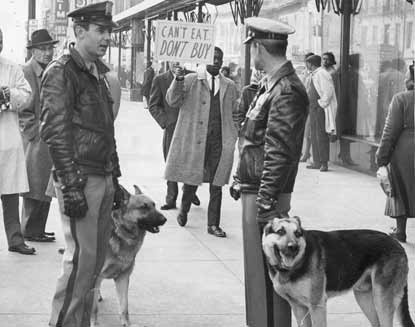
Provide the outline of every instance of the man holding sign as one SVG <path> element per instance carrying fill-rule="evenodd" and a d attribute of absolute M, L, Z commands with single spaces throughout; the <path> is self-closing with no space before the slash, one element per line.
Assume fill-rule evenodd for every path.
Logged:
<path fill-rule="evenodd" d="M 176 67 L 174 72 L 175 78 L 167 92 L 166 99 L 169 106 L 179 108 L 179 115 L 168 155 L 165 176 L 168 181 L 185 182 L 180 210 L 177 219 L 180 226 L 185 226 L 193 197 L 196 189 L 199 184 L 206 182 L 210 184 L 210 197 L 208 209 L 208 233 L 218 237 L 226 237 L 226 233 L 220 228 L 220 218 L 222 194 L 222 186 L 228 183 L 233 163 L 234 149 L 237 136 L 237 126 L 234 119 L 237 109 L 237 89 L 233 81 L 219 74 L 223 61 L 223 51 L 215 46 L 213 64 L 207 65 L 206 69 L 200 66 L 197 72 L 184 76 L 184 70 L 180 66 Z"/>

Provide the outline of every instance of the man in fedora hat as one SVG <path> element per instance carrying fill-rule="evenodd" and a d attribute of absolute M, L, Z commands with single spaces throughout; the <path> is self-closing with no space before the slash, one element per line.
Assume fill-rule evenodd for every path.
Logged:
<path fill-rule="evenodd" d="M 49 211 L 51 198 L 45 194 L 47 188 L 52 166 L 52 162 L 47 145 L 41 140 L 39 135 L 40 117 L 40 86 L 41 80 L 44 70 L 53 58 L 55 44 L 59 41 L 53 40 L 46 29 L 41 29 L 33 32 L 30 40 L 26 48 L 31 51 L 32 57 L 23 67 L 23 71 L 26 79 L 30 84 L 32 91 L 29 105 L 22 108 L 19 112 L 19 120 L 24 140 L 26 165 L 27 169 L 29 185 L 29 192 L 23 193 L 22 226 L 23 235 L 28 241 L 43 242 L 53 242 L 55 238 L 53 233 L 45 233 L 45 227 Z"/>
<path fill-rule="evenodd" d="M 69 327 L 88 327 L 95 293 L 95 283 L 104 262 L 106 249 L 109 240 L 111 223 L 111 210 L 118 208 L 123 198 L 118 183 L 120 172 L 114 134 L 114 117 L 112 109 L 112 100 L 108 82 L 104 76 L 110 69 L 99 59 L 104 56 L 110 43 L 110 33 L 116 24 L 112 21 L 111 2 L 105 1 L 76 9 L 67 15 L 73 19 L 76 43 L 68 48 L 68 52 L 49 65 L 43 75 L 41 89 L 41 122 L 40 136 L 48 145 L 53 164 L 53 176 L 61 214 L 62 227 L 65 237 L 65 249 L 62 272 L 58 280 L 55 294 L 53 299 L 50 326 Z"/>
<path fill-rule="evenodd" d="M 282 22 L 258 17 L 247 18 L 248 37 L 245 43 L 251 43 L 251 53 L 254 60 L 255 69 L 264 71 L 266 75 L 261 81 L 259 89 L 247 113 L 241 129 L 241 147 L 237 179 L 240 183 L 243 207 L 243 230 L 246 302 L 247 326 L 255 326 L 274 327 L 290 323 L 288 304 L 274 292 L 271 280 L 268 275 L 267 265 L 263 258 L 261 239 L 262 231 L 266 223 L 274 218 L 288 217 L 291 198 L 300 159 L 305 126 L 308 110 L 308 100 L 306 90 L 296 74 L 292 64 L 285 56 L 288 43 L 288 35 L 294 33 L 294 28 Z M 237 198 L 236 190 L 231 188 L 231 195 Z"/>

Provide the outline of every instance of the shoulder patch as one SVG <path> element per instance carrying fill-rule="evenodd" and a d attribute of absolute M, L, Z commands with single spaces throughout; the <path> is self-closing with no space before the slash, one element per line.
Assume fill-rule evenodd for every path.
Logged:
<path fill-rule="evenodd" d="M 292 93 L 292 86 L 288 77 L 286 76 L 282 78 L 279 83 L 280 85 L 280 89 L 282 94 Z"/>

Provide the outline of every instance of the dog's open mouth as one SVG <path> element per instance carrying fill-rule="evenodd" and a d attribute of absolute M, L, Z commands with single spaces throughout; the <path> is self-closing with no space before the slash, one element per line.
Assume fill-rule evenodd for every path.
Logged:
<path fill-rule="evenodd" d="M 149 226 L 145 229 L 148 231 L 152 233 L 159 233 L 160 230 L 158 226 Z"/>

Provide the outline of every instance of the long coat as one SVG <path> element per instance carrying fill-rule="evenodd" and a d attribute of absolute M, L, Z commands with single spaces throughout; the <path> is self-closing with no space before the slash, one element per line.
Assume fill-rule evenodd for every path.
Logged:
<path fill-rule="evenodd" d="M 23 146 L 21 134 L 19 130 L 18 117 L 18 112 L 22 107 L 27 105 L 31 94 L 31 89 L 29 84 L 25 79 L 22 70 L 18 65 L 0 57 L 0 86 L 7 85 L 10 89 L 10 110 L 0 112 L 0 194 L 14 194 L 28 191 L 28 185 Z"/>
<path fill-rule="evenodd" d="M 377 153 L 377 165 L 382 166 L 390 165 L 392 189 L 393 194 L 387 198 L 385 211 L 385 215 L 393 217 L 403 216 L 410 217 L 415 217 L 415 182 L 414 151 L 415 147 L 414 130 L 414 99 L 415 95 L 414 90 L 396 94 L 393 98 L 390 105 L 381 140 Z"/>
<path fill-rule="evenodd" d="M 173 81 L 167 92 L 166 99 L 171 107 L 180 107 L 179 114 L 175 130 L 167 159 L 165 178 L 170 181 L 175 181 L 193 185 L 203 184 L 204 170 L 204 160 L 207 137 L 210 106 L 210 91 L 206 76 L 206 71 L 199 69 L 196 73 L 192 73 L 185 76 L 184 82 Z M 221 155 L 212 184 L 222 186 L 229 182 L 233 162 L 235 145 L 237 137 L 237 124 L 236 120 L 237 108 L 237 89 L 233 81 L 220 75 L 220 87 L 219 91 L 222 129 L 222 148 Z"/>
<path fill-rule="evenodd" d="M 19 112 L 19 120 L 25 144 L 25 156 L 29 185 L 29 191 L 21 196 L 42 201 L 49 201 L 52 199 L 45 194 L 49 179 L 52 166 L 52 161 L 50 157 L 47 144 L 42 141 L 39 135 L 40 115 L 41 111 L 40 104 L 40 84 L 43 71 L 42 67 L 32 58 L 31 60 L 24 65 L 23 70 L 26 79 L 29 83 L 32 89 L 32 93 L 29 105 L 21 108 Z"/>

